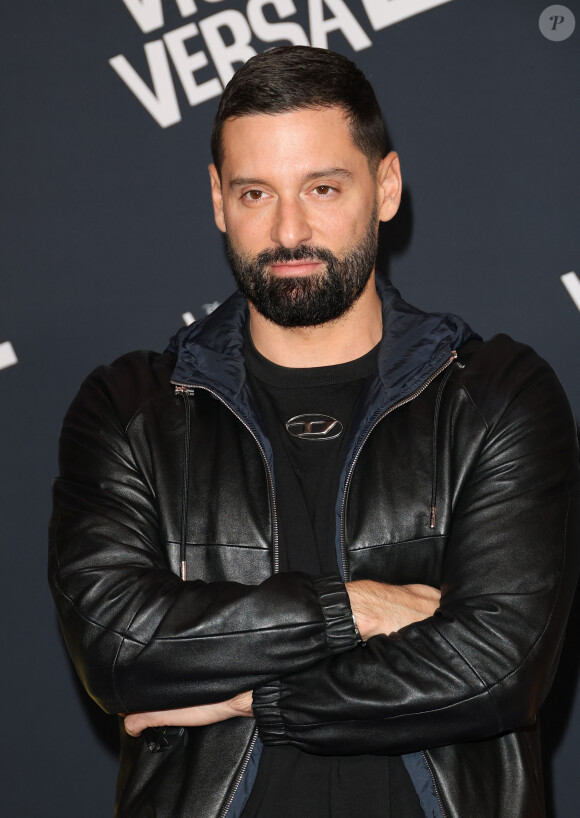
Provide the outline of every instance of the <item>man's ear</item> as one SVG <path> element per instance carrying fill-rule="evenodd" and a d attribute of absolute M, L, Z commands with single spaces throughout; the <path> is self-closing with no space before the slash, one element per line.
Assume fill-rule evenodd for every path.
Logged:
<path fill-rule="evenodd" d="M 377 173 L 377 185 L 378 207 L 379 219 L 385 222 L 391 220 L 398 211 L 400 204 L 402 192 L 402 179 L 399 158 L 396 152 L 392 151 L 380 161 Z"/>
<path fill-rule="evenodd" d="M 208 167 L 211 185 L 211 192 L 214 211 L 214 216 L 215 222 L 219 230 L 225 233 L 226 229 L 223 206 L 223 202 L 221 182 L 218 171 L 215 165 L 212 162 Z"/>

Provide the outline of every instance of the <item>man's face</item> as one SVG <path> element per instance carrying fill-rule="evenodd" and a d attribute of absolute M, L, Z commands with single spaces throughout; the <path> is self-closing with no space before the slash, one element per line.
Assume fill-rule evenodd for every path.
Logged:
<path fill-rule="evenodd" d="M 305 109 L 277 115 L 257 115 L 228 120 L 223 129 L 224 157 L 220 182 L 215 166 L 210 167 L 216 222 L 225 233 L 229 259 L 240 289 L 262 315 L 283 326 L 312 326 L 330 321 L 346 312 L 362 292 L 374 268 L 376 253 L 379 210 L 383 197 L 380 182 L 371 172 L 366 158 L 353 143 L 344 113 L 338 108 Z"/>

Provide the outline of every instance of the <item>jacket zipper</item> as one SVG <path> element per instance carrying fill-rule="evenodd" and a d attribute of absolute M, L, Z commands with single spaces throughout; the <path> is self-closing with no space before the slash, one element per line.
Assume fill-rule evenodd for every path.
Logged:
<path fill-rule="evenodd" d="M 437 377 L 457 359 L 457 352 L 453 350 L 449 359 L 429 376 L 413 393 L 397 402 L 390 407 L 374 421 L 357 450 L 350 467 L 348 471 L 342 498 L 340 520 L 340 545 L 343 573 L 346 582 L 350 579 L 346 555 L 345 518 L 345 514 L 346 502 L 351 479 L 361 452 L 369 437 L 376 427 L 385 417 L 396 409 L 410 402 L 426 390 L 433 380 Z"/>
<path fill-rule="evenodd" d="M 446 815 L 436 783 L 432 768 L 427 758 L 425 751 L 421 751 L 424 760 L 432 780 L 436 797 L 438 802 L 442 818 L 446 818 Z"/>
<path fill-rule="evenodd" d="M 186 537 L 187 513 L 189 502 L 189 479 L 191 410 L 189 399 L 185 392 L 182 395 L 184 405 L 185 417 L 185 439 L 184 443 L 185 453 L 183 469 L 182 512 L 181 517 L 180 540 L 180 574 L 183 581 L 187 580 L 186 547 Z"/>
<path fill-rule="evenodd" d="M 240 769 L 236 777 L 233 791 L 226 801 L 219 814 L 218 818 L 226 818 L 232 804 L 238 788 L 245 773 L 250 759 L 257 741 L 258 733 L 256 728 L 255 728 L 249 745 L 244 756 Z"/>
<path fill-rule="evenodd" d="M 348 567 L 346 556 L 345 528 L 344 524 L 346 501 L 351 478 L 362 449 L 376 426 L 389 414 L 401 406 L 410 402 L 418 396 L 445 370 L 457 359 L 457 352 L 453 350 L 449 359 L 425 380 L 421 386 L 410 395 L 394 404 L 376 419 L 362 441 L 357 451 L 349 469 L 345 483 L 341 507 L 340 524 L 340 541 L 343 570 L 345 581 L 349 579 Z M 435 794 L 438 802 L 442 817 L 446 816 L 431 766 L 424 751 L 421 752 L 432 780 Z M 433 506 L 431 512 L 433 515 Z"/>
<path fill-rule="evenodd" d="M 273 564 L 273 574 L 279 573 L 279 544 L 278 521 L 276 507 L 273 476 L 265 451 L 256 433 L 244 419 L 217 393 L 207 387 L 183 384 L 172 381 L 176 393 L 193 395 L 196 389 L 202 389 L 213 396 L 229 409 L 232 413 L 253 437 L 260 451 L 267 474 L 272 512 Z M 256 744 L 258 736 L 257 728 L 254 729 L 250 743 L 243 758 L 241 767 L 236 777 L 233 790 L 220 811 L 218 818 L 225 818 L 233 802 L 238 788 L 245 773 L 250 759 Z"/>

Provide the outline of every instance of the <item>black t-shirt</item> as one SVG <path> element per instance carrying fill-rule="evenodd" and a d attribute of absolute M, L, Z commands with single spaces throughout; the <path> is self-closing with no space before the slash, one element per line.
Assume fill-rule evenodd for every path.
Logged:
<path fill-rule="evenodd" d="M 360 359 L 340 365 L 311 368 L 288 368 L 275 365 L 259 354 L 247 337 L 245 350 L 248 380 L 259 407 L 274 452 L 274 470 L 280 538 L 280 571 L 301 571 L 314 575 L 337 572 L 334 515 L 341 468 L 345 455 L 344 447 L 354 410 L 367 379 L 376 369 L 376 348 Z"/>
<path fill-rule="evenodd" d="M 288 368 L 275 365 L 257 352 L 247 330 L 245 344 L 247 376 L 273 449 L 277 512 L 279 523 L 280 571 L 300 571 L 313 575 L 339 572 L 335 538 L 335 506 L 348 431 L 357 403 L 368 377 L 377 370 L 377 347 L 357 360 L 340 365 L 311 368 Z M 417 796 L 400 757 L 366 755 L 348 756 L 315 756 L 291 746 L 264 747 L 255 783 L 242 818 L 362 818 L 424 818 Z"/>

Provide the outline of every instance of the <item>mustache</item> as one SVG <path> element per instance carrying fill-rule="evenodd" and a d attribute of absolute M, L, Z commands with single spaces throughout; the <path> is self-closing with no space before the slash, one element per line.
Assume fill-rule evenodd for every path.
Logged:
<path fill-rule="evenodd" d="M 286 263 L 294 261 L 320 261 L 328 263 L 332 263 L 336 261 L 334 254 L 328 249 L 311 245 L 302 245 L 296 248 L 288 248 L 280 247 L 269 250 L 264 250 L 257 255 L 255 261 L 261 268 L 271 264 L 282 263 Z"/>

